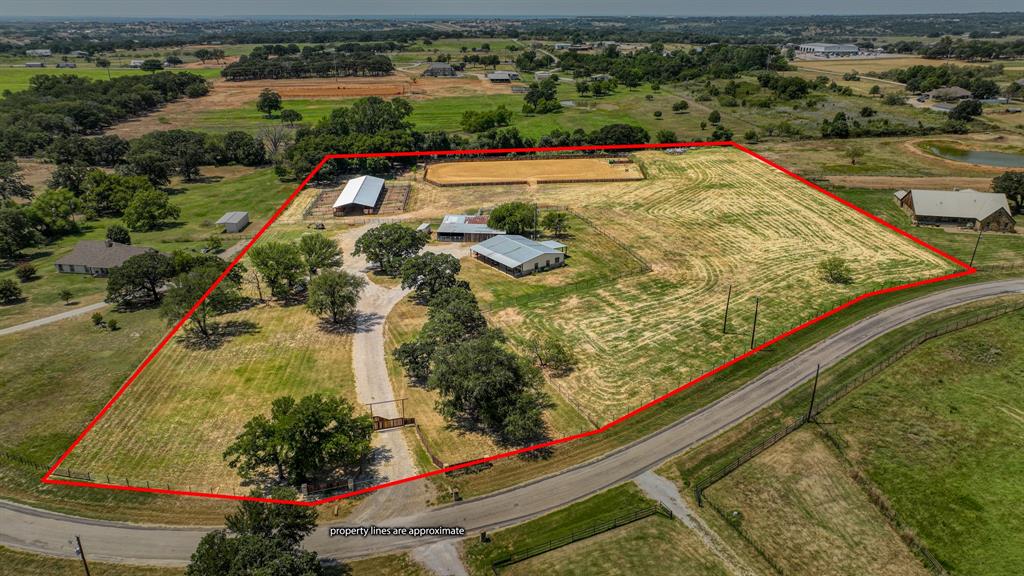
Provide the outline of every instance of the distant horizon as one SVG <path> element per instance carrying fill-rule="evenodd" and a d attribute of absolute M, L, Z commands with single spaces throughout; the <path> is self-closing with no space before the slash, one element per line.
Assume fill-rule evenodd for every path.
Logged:
<path fill-rule="evenodd" d="M 629 3 L 609 0 L 517 0 L 513 2 L 490 0 L 378 0 L 371 4 L 342 0 L 303 0 L 296 2 L 285 0 L 167 0 L 0 0 L 0 21 L 51 21 L 74 20 L 108 21 L 157 20 L 181 21 L 194 20 L 417 20 L 421 21 L 455 19 L 625 18 L 636 17 L 701 18 L 852 16 L 965 15 L 978 14 L 1021 13 L 1019 0 L 976 0 L 966 12 L 963 2 L 951 0 L 863 0 L 853 5 L 848 1 L 826 0 L 789 0 L 768 5 L 761 0 L 691 0 L 683 6 L 672 0 L 635 0 Z"/>

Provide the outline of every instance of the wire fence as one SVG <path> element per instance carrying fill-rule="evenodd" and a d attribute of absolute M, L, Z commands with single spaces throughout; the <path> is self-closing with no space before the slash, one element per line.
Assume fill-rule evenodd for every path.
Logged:
<path fill-rule="evenodd" d="M 513 551 L 505 557 L 492 563 L 492 572 L 497 575 L 500 569 L 568 545 L 655 515 L 660 515 L 671 520 L 674 516 L 673 512 L 660 503 L 651 506 L 633 510 L 606 521 L 592 524 L 579 529 L 574 529 L 567 535 L 549 540 L 541 544 L 517 551 Z"/>

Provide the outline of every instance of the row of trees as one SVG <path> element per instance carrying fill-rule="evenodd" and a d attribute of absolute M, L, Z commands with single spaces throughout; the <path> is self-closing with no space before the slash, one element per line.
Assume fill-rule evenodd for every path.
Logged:
<path fill-rule="evenodd" d="M 789 68 L 784 56 L 773 46 L 759 45 L 743 46 L 723 44 L 704 46 L 702 50 L 665 52 L 663 47 L 653 45 L 632 54 L 624 54 L 611 47 L 598 54 L 587 54 L 579 52 L 567 52 L 561 55 L 560 67 L 573 73 L 574 77 L 585 78 L 598 74 L 609 74 L 628 87 L 638 86 L 641 82 L 658 82 L 685 81 L 704 76 L 715 78 L 731 78 L 742 72 L 770 69 L 775 70 L 785 70 Z"/>
<path fill-rule="evenodd" d="M 93 134 L 120 121 L 152 111 L 162 104 L 183 97 L 198 97 L 206 94 L 209 88 L 205 80 L 194 73 L 166 73 L 120 77 L 109 80 L 94 80 L 72 75 L 39 75 L 32 77 L 28 90 L 7 94 L 0 102 L 0 161 L 15 156 L 28 156 L 43 149 L 60 136 Z"/>
<path fill-rule="evenodd" d="M 984 66 L 960 66 L 948 64 L 938 66 L 920 65 L 890 70 L 879 73 L 879 77 L 890 79 L 906 84 L 906 89 L 911 92 L 924 92 L 948 86 L 958 86 L 970 91 L 974 98 L 981 99 L 991 98 L 999 95 L 999 87 L 993 79 L 1002 74 L 1002 65 Z"/>
<path fill-rule="evenodd" d="M 229 64 L 220 72 L 223 78 L 230 80 L 281 79 L 286 78 L 319 77 L 372 76 L 388 75 L 394 71 L 393 63 L 387 56 L 367 51 L 346 52 L 318 50 L 303 50 L 299 53 L 271 54 L 261 46 L 256 48 L 247 56 L 243 56 L 236 62 Z"/>

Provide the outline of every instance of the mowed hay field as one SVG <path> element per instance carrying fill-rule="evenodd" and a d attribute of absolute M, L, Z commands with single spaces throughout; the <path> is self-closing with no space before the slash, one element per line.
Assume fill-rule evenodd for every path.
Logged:
<path fill-rule="evenodd" d="M 572 342 L 582 362 L 577 372 L 557 384 L 593 422 L 604 423 L 749 349 L 756 297 L 760 299 L 757 340 L 767 339 L 854 296 L 882 286 L 936 276 L 954 270 L 951 263 L 877 223 L 736 149 L 715 147 L 674 155 L 653 151 L 636 154 L 649 178 L 637 182 L 450 188 L 422 187 L 414 199 L 418 208 L 484 206 L 513 198 L 574 207 L 604 232 L 630 247 L 654 269 L 651 273 L 625 277 L 614 283 L 534 300 L 491 313 L 492 320 L 522 342 L 552 332 Z M 832 254 L 844 257 L 851 265 L 856 282 L 845 286 L 828 284 L 819 278 L 818 263 Z M 733 288 L 728 333 L 722 334 L 723 314 L 729 285 Z"/>
<path fill-rule="evenodd" d="M 787 574 L 904 576 L 909 575 L 928 576 L 928 572 L 869 501 L 867 495 L 849 476 L 845 466 L 815 432 L 805 428 L 786 438 L 708 490 L 707 497 L 729 514 L 738 513 L 738 525 Z M 747 552 L 753 556 L 756 552 L 748 547 Z"/>
<path fill-rule="evenodd" d="M 351 365 L 351 335 L 322 332 L 317 318 L 303 307 L 265 304 L 217 318 L 218 323 L 234 323 L 243 333 L 232 337 L 214 350 L 185 347 L 179 337 L 169 343 L 67 459 L 63 466 L 91 473 L 95 481 L 116 483 L 158 487 L 229 493 L 240 490 L 238 475 L 222 460 L 222 454 L 249 419 L 258 414 L 268 414 L 272 400 L 288 394 L 298 398 L 313 393 L 341 396 L 355 404 L 354 376 Z"/>
<path fill-rule="evenodd" d="M 502 160 L 492 161 L 454 162 L 433 164 L 428 167 L 426 178 L 433 182 L 443 185 L 476 184 L 519 182 L 528 183 L 537 183 L 573 180 L 643 180 L 643 174 L 636 165 L 629 163 L 610 163 L 607 159 L 593 158 L 575 159 Z"/>

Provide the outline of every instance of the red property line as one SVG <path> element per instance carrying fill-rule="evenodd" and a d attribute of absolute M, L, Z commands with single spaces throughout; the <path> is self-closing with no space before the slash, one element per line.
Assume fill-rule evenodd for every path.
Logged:
<path fill-rule="evenodd" d="M 752 356 L 791 335 L 817 323 L 867 298 L 961 277 L 975 273 L 976 269 L 943 251 L 739 144 L 729 141 L 650 144 L 608 145 L 433 151 L 383 153 L 327 154 L 289 196 L 238 254 L 204 294 L 170 330 L 44 475 L 41 483 L 140 492 L 308 506 L 313 506 L 378 490 L 392 486 L 596 435 L 625 422 L 638 414 Z M 119 485 L 58 479 L 51 477 L 69 455 L 188 320 L 199 306 L 220 283 L 322 168 L 327 160 L 382 157 L 418 157 L 576 151 L 634 150 L 686 147 L 722 147 L 731 146 L 835 200 L 962 268 L 959 272 L 873 291 L 860 295 L 793 328 L 730 360 L 659 397 L 594 430 L 494 455 L 310 502 L 301 502 L 268 498 Z"/>

